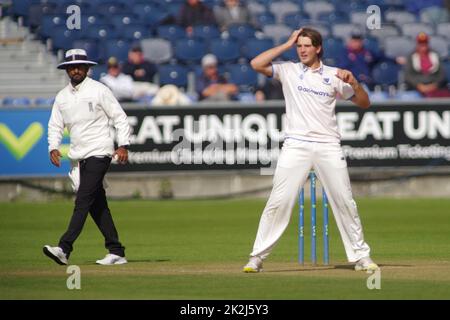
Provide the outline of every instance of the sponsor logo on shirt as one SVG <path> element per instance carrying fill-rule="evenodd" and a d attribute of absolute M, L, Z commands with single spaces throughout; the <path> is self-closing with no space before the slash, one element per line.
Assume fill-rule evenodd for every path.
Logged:
<path fill-rule="evenodd" d="M 319 91 L 299 85 L 297 88 L 300 92 L 308 93 L 309 94 L 313 94 L 319 96 L 324 96 L 332 98 L 334 96 L 330 94 L 330 93 L 322 91 Z"/>

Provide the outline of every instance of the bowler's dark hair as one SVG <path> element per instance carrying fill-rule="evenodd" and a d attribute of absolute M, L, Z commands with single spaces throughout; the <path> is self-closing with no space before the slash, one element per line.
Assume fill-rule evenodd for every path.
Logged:
<path fill-rule="evenodd" d="M 303 28 L 302 32 L 298 36 L 307 37 L 311 39 L 311 42 L 314 47 L 319 47 L 320 45 L 321 49 L 320 52 L 318 54 L 319 58 L 322 58 L 323 54 L 322 37 L 320 33 L 316 30 L 311 28 Z"/>

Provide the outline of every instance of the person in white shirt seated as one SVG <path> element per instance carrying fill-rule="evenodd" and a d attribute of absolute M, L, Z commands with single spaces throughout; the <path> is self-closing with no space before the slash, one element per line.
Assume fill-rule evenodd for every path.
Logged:
<path fill-rule="evenodd" d="M 154 96 L 159 89 L 159 86 L 151 83 L 145 82 L 138 82 L 134 81 L 132 77 L 121 72 L 121 68 L 118 61 L 115 57 L 110 57 L 108 60 L 108 71 L 106 75 L 100 78 L 100 81 L 110 88 L 116 98 L 121 102 L 133 101 L 146 96 Z"/>

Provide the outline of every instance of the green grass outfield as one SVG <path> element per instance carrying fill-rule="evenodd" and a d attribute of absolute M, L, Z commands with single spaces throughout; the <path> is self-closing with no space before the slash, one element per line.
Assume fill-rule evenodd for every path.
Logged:
<path fill-rule="evenodd" d="M 366 239 L 371 246 L 373 259 L 381 266 L 381 290 L 369 290 L 366 285 L 369 274 L 353 271 L 352 266 L 346 263 L 343 246 L 331 217 L 331 266 L 297 265 L 297 208 L 288 229 L 264 266 L 264 272 L 257 274 L 245 274 L 241 272 L 253 244 L 264 200 L 170 201 L 111 201 L 110 205 L 122 241 L 125 246 L 129 264 L 121 266 L 98 266 L 93 263 L 106 254 L 101 235 L 90 217 L 77 243 L 69 263 L 81 267 L 81 290 L 68 290 L 66 286 L 67 275 L 65 266 L 59 266 L 42 254 L 43 244 L 55 245 L 68 224 L 72 209 L 72 201 L 44 203 L 0 203 L 0 299 L 450 299 L 450 199 L 357 199 Z M 306 222 L 309 227 L 309 205 Z M 321 218 L 317 230 L 321 234 Z M 308 255 L 310 246 L 307 240 L 306 249 Z M 317 245 L 321 250 L 321 236 Z M 306 240 L 310 239 L 308 226 Z"/>

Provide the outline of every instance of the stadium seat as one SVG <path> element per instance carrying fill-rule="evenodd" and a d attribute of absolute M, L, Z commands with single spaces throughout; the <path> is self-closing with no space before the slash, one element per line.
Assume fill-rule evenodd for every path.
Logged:
<path fill-rule="evenodd" d="M 227 72 L 229 72 L 229 77 L 230 83 L 236 84 L 239 88 L 241 92 L 248 92 L 253 91 L 256 87 L 258 83 L 258 77 L 256 72 L 252 69 L 250 65 L 246 64 L 233 64 L 235 65 L 230 65 L 226 67 Z"/>
<path fill-rule="evenodd" d="M 294 47 L 293 47 L 283 53 L 281 56 L 282 59 L 288 61 L 298 62 L 299 60 L 296 48 Z M 286 38 L 285 40 L 287 40 Z"/>
<path fill-rule="evenodd" d="M 161 65 L 158 67 L 159 75 L 159 82 L 160 86 L 167 84 L 173 84 L 177 86 L 186 88 L 188 81 L 188 70 L 186 67 L 179 65 Z"/>
<path fill-rule="evenodd" d="M 400 66 L 394 63 L 390 62 L 381 62 L 374 66 L 372 73 L 373 79 L 376 85 L 379 85 L 385 88 L 388 86 L 395 85 L 395 87 L 398 83 L 399 74 L 400 70 Z"/>
<path fill-rule="evenodd" d="M 101 62 L 105 60 L 104 54 L 101 51 L 101 50 L 98 45 L 98 42 L 94 40 L 75 40 L 73 43 L 73 47 L 76 48 L 84 49 L 87 53 L 88 57 L 93 61 L 97 62 Z"/>
<path fill-rule="evenodd" d="M 107 66 L 103 64 L 98 64 L 100 65 L 96 65 L 90 68 L 90 77 L 93 79 L 98 81 L 101 77 L 107 74 Z"/>
<path fill-rule="evenodd" d="M 117 29 L 119 29 L 126 26 L 137 22 L 139 17 L 137 15 L 131 14 L 116 14 L 108 16 L 108 24 L 114 25 Z"/>
<path fill-rule="evenodd" d="M 116 57 L 119 62 L 123 62 L 127 61 L 128 57 L 128 53 L 131 46 L 131 43 L 128 41 L 117 39 L 108 39 L 102 43 L 105 49 L 105 56 L 106 60 L 110 57 Z"/>
<path fill-rule="evenodd" d="M 319 14 L 317 20 L 322 23 L 327 23 L 331 25 L 342 23 L 350 23 L 350 21 L 347 13 L 346 12 L 338 11 L 334 11 L 336 12 L 328 13 L 323 13 Z"/>
<path fill-rule="evenodd" d="M 2 102 L 2 105 L 6 107 L 25 106 L 29 106 L 31 103 L 30 99 L 26 97 L 14 98 L 16 97 L 5 97 Z"/>
<path fill-rule="evenodd" d="M 436 26 L 436 35 L 442 36 L 448 38 L 446 39 L 450 39 L 450 22 L 445 22 L 447 23 L 441 23 Z"/>
<path fill-rule="evenodd" d="M 384 24 L 382 28 L 378 29 L 370 30 L 369 35 L 372 37 L 377 38 L 379 42 L 383 42 L 384 39 L 390 36 L 400 36 L 400 32 L 398 28 L 394 25 Z"/>
<path fill-rule="evenodd" d="M 157 31 L 156 32 L 159 38 L 167 39 L 168 40 L 172 42 L 174 42 L 178 40 L 186 38 L 186 34 L 185 30 L 181 27 L 177 25 L 162 25 L 157 27 Z"/>
<path fill-rule="evenodd" d="M 20 16 L 28 17 L 29 10 L 28 10 L 32 3 L 32 0 L 22 0 L 20 1 L 12 1 L 11 6 L 11 13 L 15 15 Z"/>
<path fill-rule="evenodd" d="M 421 10 L 419 14 L 420 18 L 420 21 L 423 23 L 436 25 L 441 23 L 445 23 L 450 21 L 450 13 L 446 10 L 441 7 L 433 6 L 431 7 L 425 8 Z"/>
<path fill-rule="evenodd" d="M 69 49 L 73 47 L 73 42 L 83 37 L 84 35 L 82 31 L 83 30 L 69 30 L 64 26 L 60 26 L 58 27 L 53 29 L 53 33 L 51 38 L 52 40 L 52 48 L 53 50 L 57 50 L 61 49 L 65 50 Z"/>
<path fill-rule="evenodd" d="M 393 59 L 400 56 L 406 57 L 414 51 L 416 42 L 412 38 L 408 37 L 398 36 L 391 36 L 384 39 L 384 52 L 387 57 Z"/>
<path fill-rule="evenodd" d="M 168 40 L 156 38 L 150 39 L 145 39 L 141 41 L 141 46 L 143 51 L 144 57 L 154 64 L 160 64 L 169 62 L 173 55 L 172 50 L 172 46 Z"/>
<path fill-rule="evenodd" d="M 228 31 L 231 37 L 241 42 L 245 42 L 247 39 L 252 38 L 254 37 L 255 31 L 256 31 L 254 27 L 249 24 L 233 24 L 229 26 Z"/>
<path fill-rule="evenodd" d="M 259 54 L 274 47 L 274 43 L 272 39 L 258 39 L 254 38 L 256 39 L 249 39 L 244 45 L 241 49 L 241 52 L 243 56 L 249 60 L 253 59 L 255 57 Z"/>
<path fill-rule="evenodd" d="M 365 37 L 363 41 L 364 47 L 369 50 L 373 53 L 377 55 L 381 55 L 381 50 L 378 39 L 373 37 L 367 36 L 369 37 Z"/>
<path fill-rule="evenodd" d="M 310 16 L 313 21 L 316 21 L 319 15 L 323 13 L 330 13 L 334 11 L 335 11 L 335 6 L 331 3 L 324 1 L 309 1 L 305 3 L 304 4 L 304 11 Z"/>
<path fill-rule="evenodd" d="M 141 24 L 130 24 L 122 27 L 121 37 L 125 40 L 135 41 L 139 41 L 152 35 L 152 30 L 148 27 Z"/>
<path fill-rule="evenodd" d="M 265 35 L 273 40 L 276 45 L 280 44 L 281 43 L 281 39 L 284 38 L 288 37 L 292 34 L 293 30 L 289 27 L 283 24 L 274 24 L 270 25 L 267 25 L 263 27 L 263 31 Z"/>
<path fill-rule="evenodd" d="M 313 24 L 309 23 L 307 23 L 302 26 L 307 27 L 309 27 L 315 29 L 319 32 L 320 32 L 323 38 L 328 37 L 329 37 L 331 33 L 329 28 L 328 25 L 329 24 L 322 24 L 317 22 Z"/>
<path fill-rule="evenodd" d="M 367 19 L 368 16 L 366 10 L 362 11 L 350 12 L 350 21 L 351 23 L 359 26 L 364 28 L 366 27 Z"/>
<path fill-rule="evenodd" d="M 274 15 L 270 13 L 265 12 L 257 15 L 256 16 L 256 21 L 259 27 L 261 28 L 268 24 L 273 24 L 277 21 L 275 21 L 275 17 Z"/>
<path fill-rule="evenodd" d="M 42 23 L 41 27 L 39 31 L 40 35 L 45 39 L 51 37 L 53 33 L 55 28 L 61 26 L 65 26 L 65 17 L 60 15 L 44 15 L 42 18 Z"/>
<path fill-rule="evenodd" d="M 345 54 L 345 47 L 342 40 L 339 38 L 327 38 L 323 40 L 323 49 L 324 53 L 323 58 L 327 60 L 327 64 L 335 66 L 340 66 L 342 60 Z"/>
<path fill-rule="evenodd" d="M 109 16 L 117 14 L 122 14 L 128 12 L 127 7 L 125 4 L 118 1 L 100 1 L 95 7 L 96 12 L 100 12 L 104 14 L 105 15 Z"/>
<path fill-rule="evenodd" d="M 407 91 L 401 91 L 397 92 L 395 96 L 393 97 L 397 100 L 403 101 L 407 101 L 418 100 L 423 99 L 422 95 L 417 91 L 415 90 L 409 90 Z"/>
<path fill-rule="evenodd" d="M 216 26 L 212 25 L 198 25 L 193 27 L 193 36 L 197 38 L 201 39 L 205 41 L 208 41 L 215 38 L 219 38 L 220 36 L 220 32 L 218 28 Z"/>
<path fill-rule="evenodd" d="M 120 29 L 116 29 L 114 26 L 110 25 L 92 25 L 86 32 L 84 36 L 87 39 L 95 40 L 100 41 L 111 39 L 116 39 L 120 37 Z"/>
<path fill-rule="evenodd" d="M 42 25 L 42 20 L 44 15 L 53 15 L 57 13 L 57 5 L 53 4 L 35 4 L 37 3 L 33 4 L 29 7 L 28 16 L 29 14 L 28 21 L 28 25 L 32 28 L 34 29 Z"/>
<path fill-rule="evenodd" d="M 438 53 L 442 60 L 443 59 L 447 59 L 449 55 L 449 41 L 447 38 L 436 36 L 434 36 L 430 38 L 430 42 L 429 44 L 432 49 Z"/>
<path fill-rule="evenodd" d="M 37 98 L 34 100 L 34 104 L 39 107 L 51 107 L 53 104 L 55 100 L 55 98 Z"/>
<path fill-rule="evenodd" d="M 291 14 L 295 14 L 300 12 L 300 6 L 296 3 L 289 1 L 281 1 L 277 2 L 273 2 L 269 4 L 269 9 L 272 14 L 276 17 L 276 23 L 282 23 L 285 16 L 286 15 Z"/>
<path fill-rule="evenodd" d="M 162 21 L 168 17 L 168 13 L 165 9 L 153 4 L 145 3 L 135 5 L 132 12 L 138 17 L 138 21 L 143 24 L 148 26 L 156 28 Z"/>
<path fill-rule="evenodd" d="M 203 56 L 207 53 L 205 41 L 194 39 L 182 39 L 176 41 L 174 49 L 175 57 L 181 62 L 186 64 L 199 63 Z"/>
<path fill-rule="evenodd" d="M 81 18 L 81 28 L 86 30 L 96 25 L 102 25 L 106 24 L 107 21 L 106 20 L 103 16 L 96 14 L 92 14 L 94 15 L 82 15 Z"/>
<path fill-rule="evenodd" d="M 236 40 L 232 39 L 215 39 L 210 42 L 210 52 L 216 56 L 220 63 L 226 63 L 235 62 L 239 59 L 240 55 L 239 45 Z"/>
<path fill-rule="evenodd" d="M 292 29 L 295 30 L 299 28 L 299 26 L 303 26 L 305 23 L 309 23 L 310 16 L 305 13 L 292 13 L 294 14 L 289 14 L 285 15 L 282 22 Z"/>
<path fill-rule="evenodd" d="M 251 15 L 256 16 L 267 12 L 266 6 L 262 4 L 255 0 L 251 1 L 250 0 L 247 4 L 247 7 Z"/>
<path fill-rule="evenodd" d="M 405 11 L 389 11 L 385 13 L 385 18 L 387 22 L 392 23 L 398 25 L 402 25 L 408 23 L 412 23 L 416 22 L 416 16 L 413 14 L 409 12 Z"/>
<path fill-rule="evenodd" d="M 342 40 L 346 40 L 350 38 L 352 33 L 355 31 L 358 31 L 364 35 L 365 33 L 365 27 L 361 27 L 357 25 L 344 23 L 337 23 L 339 24 L 332 25 L 332 32 L 333 37 L 337 38 L 341 38 Z"/>
<path fill-rule="evenodd" d="M 337 9 L 344 12 L 349 12 L 365 11 L 367 8 L 369 4 L 375 4 L 372 2 L 366 3 L 366 1 L 356 0 L 340 0 L 336 1 L 332 0 L 331 2 L 334 3 L 336 9 Z"/>
<path fill-rule="evenodd" d="M 409 23 L 401 26 L 402 32 L 404 36 L 414 37 L 415 38 L 420 32 L 424 32 L 429 35 L 433 35 L 434 33 L 434 29 L 431 25 L 422 23 Z"/>

